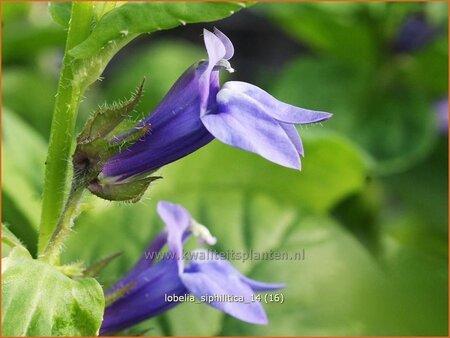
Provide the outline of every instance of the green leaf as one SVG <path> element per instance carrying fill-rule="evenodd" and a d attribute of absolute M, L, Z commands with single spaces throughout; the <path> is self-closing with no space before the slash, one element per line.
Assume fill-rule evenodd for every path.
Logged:
<path fill-rule="evenodd" d="M 1 237 L 2 241 L 1 249 L 2 251 L 2 258 L 8 256 L 10 252 L 14 247 L 18 246 L 23 247 L 23 245 L 19 239 L 10 231 L 6 225 L 2 223 Z"/>
<path fill-rule="evenodd" d="M 1 233 L 2 238 L 2 242 L 7 244 L 8 246 L 13 247 L 18 246 L 22 246 L 22 244 L 20 240 L 9 230 L 7 226 L 2 223 L 2 229 Z"/>
<path fill-rule="evenodd" d="M 85 261 L 88 266 L 97 262 L 100 258 L 109 256 L 118 251 L 124 252 L 103 270 L 99 274 L 99 279 L 105 287 L 111 286 L 126 271 L 131 267 L 133 262 L 140 257 L 145 247 L 153 237 L 161 228 L 155 217 L 155 209 L 145 201 L 131 205 L 123 203 L 113 203 L 100 199 L 94 196 L 85 196 L 85 205 L 90 207 L 78 217 L 74 227 L 75 234 L 68 238 L 63 254 L 63 262 L 71 262 L 75 260 Z M 81 244 L 85 250 L 78 250 Z M 94 229 L 96 236 L 91 236 Z M 101 238 L 109 238 L 106 242 Z"/>
<path fill-rule="evenodd" d="M 7 336 L 49 336 L 53 335 L 72 336 L 92 336 L 97 335 L 103 317 L 104 299 L 102 288 L 94 278 L 71 279 L 51 266 L 37 260 L 33 260 L 27 251 L 18 247 L 11 252 L 10 256 L 2 260 L 2 335 Z"/>
<path fill-rule="evenodd" d="M 49 5 L 49 11 L 54 21 L 60 25 L 65 28 L 68 28 L 71 15 L 72 2 L 50 2 Z"/>
<path fill-rule="evenodd" d="M 301 217 L 297 225 L 294 225 L 277 250 L 293 255 L 300 250 L 305 249 L 305 260 L 262 261 L 251 270 L 250 274 L 253 278 L 263 280 L 276 278 L 286 283 L 287 287 L 279 292 L 284 296 L 284 303 L 265 304 L 270 325 L 264 327 L 243 323 L 230 317 L 225 318 L 220 336 L 248 335 L 252 336 L 271 335 L 323 336 L 382 335 L 419 335 L 433 336 L 446 335 L 447 327 L 447 276 L 446 259 L 430 255 L 426 252 L 405 247 L 391 238 L 385 238 L 388 255 L 383 263 L 383 269 L 369 256 L 365 248 L 333 221 L 325 218 Z"/>
<path fill-rule="evenodd" d="M 112 10 L 102 17 L 88 38 L 69 52 L 76 58 L 86 58 L 92 56 L 108 44 L 120 44 L 120 41 L 128 37 L 134 37 L 143 33 L 149 33 L 161 30 L 172 28 L 189 23 L 214 21 L 231 15 L 247 5 L 243 3 L 222 3 L 218 2 L 212 3 L 190 2 L 141 2 L 139 3 L 128 3 L 122 6 Z"/>
<path fill-rule="evenodd" d="M 443 236 L 430 232 L 428 220 L 417 216 L 420 210 L 416 209 L 397 215 L 391 215 L 390 219 L 385 221 L 380 230 L 383 247 L 382 263 L 389 275 L 391 283 L 390 288 L 386 290 L 392 301 L 387 304 L 387 316 L 391 316 L 397 320 L 396 330 L 392 330 L 389 335 L 403 335 L 444 336 L 448 335 L 448 247 L 447 234 Z"/>
<path fill-rule="evenodd" d="M 2 23 L 4 24 L 25 17 L 28 13 L 30 9 L 31 5 L 31 3 L 27 2 L 7 2 L 9 3 L 4 3 L 2 7 Z"/>
<path fill-rule="evenodd" d="M 269 335 L 297 335 L 301 336 L 354 335 L 367 334 L 367 313 L 366 302 L 371 305 L 372 293 L 379 295 L 380 287 L 383 283 L 383 275 L 375 262 L 364 247 L 332 220 L 325 218 L 309 217 L 301 215 L 291 223 L 285 235 L 274 249 L 275 250 L 289 255 L 290 259 L 282 260 L 266 260 L 255 263 L 250 272 L 252 278 L 286 283 L 286 289 L 275 292 L 284 296 L 284 303 L 264 304 L 269 320 L 269 326 L 248 325 L 230 317 L 226 317 L 219 335 L 232 336 L 237 334 L 254 336 Z M 296 252 L 298 257 L 303 259 L 294 259 Z"/>
<path fill-rule="evenodd" d="M 3 105 L 10 109 L 28 123 L 29 126 L 36 130 L 47 140 L 49 134 L 56 86 L 55 78 L 46 70 L 35 69 L 30 67 L 10 67 L 3 70 L 2 75 L 3 88 L 2 93 L 3 97 Z M 24 99 L 24 93 L 26 93 L 26 99 Z"/>
<path fill-rule="evenodd" d="M 446 135 L 441 137 L 440 141 L 433 150 L 429 156 L 412 168 L 399 174 L 388 176 L 385 180 L 386 187 L 405 208 L 416 213 L 420 213 L 421 217 L 425 220 L 426 228 L 429 235 L 436 232 L 447 239 L 448 227 L 448 189 L 447 185 L 448 179 L 448 139 Z"/>
<path fill-rule="evenodd" d="M 36 249 L 38 223 L 39 221 L 43 174 L 45 163 L 46 144 L 39 135 L 19 118 L 8 110 L 4 108 L 2 113 L 3 131 L 2 156 L 3 182 L 2 187 L 3 207 L 3 221 L 10 225 L 10 230 L 24 242 L 29 250 L 34 254 Z"/>
<path fill-rule="evenodd" d="M 44 50 L 50 47 L 61 47 L 64 43 L 65 33 L 62 29 L 52 22 L 49 24 L 38 24 L 25 20 L 15 20 L 4 24 L 2 31 L 2 64 L 25 62 L 28 62 L 40 54 Z M 47 13 L 40 13 L 43 17 L 45 23 L 45 16 Z"/>
<path fill-rule="evenodd" d="M 255 8 L 268 16 L 268 20 L 273 21 L 289 35 L 303 43 L 307 44 L 315 50 L 324 55 L 332 55 L 355 64 L 370 65 L 380 52 L 377 48 L 377 42 L 374 38 L 373 29 L 371 20 L 367 17 L 368 3 L 353 3 L 349 2 L 340 4 L 304 2 L 305 3 L 267 4 Z"/>
<path fill-rule="evenodd" d="M 448 72 L 448 42 L 447 35 L 443 35 L 426 48 L 417 53 L 414 58 L 404 61 L 405 75 L 410 83 L 420 84 L 421 89 L 431 94 L 434 98 L 439 97 L 443 97 L 447 95 L 448 80 L 446 75 Z"/>
<path fill-rule="evenodd" d="M 94 9 L 94 13 L 96 21 L 98 21 L 106 14 L 110 11 L 127 3 L 125 2 L 127 1 L 97 1 L 93 3 Z"/>

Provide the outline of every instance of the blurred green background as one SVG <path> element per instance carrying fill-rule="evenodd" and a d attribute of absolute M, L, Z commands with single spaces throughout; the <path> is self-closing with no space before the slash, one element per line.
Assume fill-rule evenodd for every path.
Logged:
<path fill-rule="evenodd" d="M 163 225 L 155 214 L 156 201 L 163 199 L 184 204 L 198 221 L 208 226 L 219 241 L 216 250 L 257 251 L 273 250 L 294 252 L 305 249 L 306 257 L 304 261 L 274 261 L 232 262 L 244 273 L 260 280 L 286 283 L 285 304 L 265 304 L 270 322 L 266 328 L 240 322 L 205 305 L 184 304 L 131 330 L 129 334 L 168 335 L 447 335 L 448 301 L 448 145 L 447 110 L 439 112 L 438 104 L 447 101 L 448 53 L 447 4 L 442 2 L 417 3 L 260 3 L 213 24 L 195 24 L 138 38 L 120 52 L 106 69 L 101 82 L 97 82 L 87 93 L 80 110 L 78 129 L 98 105 L 127 97 L 145 75 L 147 81 L 145 96 L 138 109 L 143 116 L 152 110 L 185 68 L 205 56 L 201 35 L 202 28 L 217 27 L 232 39 L 236 52 L 231 64 L 238 71 L 227 78 L 255 83 L 282 100 L 302 107 L 333 112 L 335 117 L 323 124 L 299 128 L 306 152 L 301 173 L 279 167 L 256 156 L 214 142 L 192 155 L 160 170 L 164 179 L 153 184 L 142 201 L 136 205 L 103 202 L 89 195 L 65 251 L 65 262 L 84 260 L 90 263 L 117 251 L 124 253 L 99 276 L 106 288 L 127 271 Z M 2 220 L 35 253 L 46 150 L 58 75 L 66 32 L 51 20 L 45 3 L 2 3 L 2 99 L 3 140 L 2 145 Z"/>

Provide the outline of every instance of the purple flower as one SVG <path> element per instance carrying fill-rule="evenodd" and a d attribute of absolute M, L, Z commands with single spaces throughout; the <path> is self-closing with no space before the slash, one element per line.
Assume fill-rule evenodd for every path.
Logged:
<path fill-rule="evenodd" d="M 148 175 L 163 166 L 187 155 L 207 144 L 215 138 L 229 145 L 256 153 L 273 162 L 290 168 L 301 169 L 300 158 L 303 154 L 302 144 L 294 124 L 316 123 L 330 118 L 332 114 L 299 108 L 279 101 L 258 87 L 244 82 L 230 81 L 220 87 L 219 76 L 220 70 L 233 71 L 228 60 L 234 55 L 232 42 L 216 28 L 213 33 L 204 29 L 204 40 L 209 59 L 192 66 L 182 75 L 151 114 L 137 125 L 135 129 L 146 127 L 150 129 L 145 136 L 125 150 L 109 158 L 104 164 L 95 188 L 99 189 L 98 184 L 107 183 L 119 184 Z"/>
<path fill-rule="evenodd" d="M 157 315 L 180 303 L 176 301 L 169 302 L 167 297 L 193 296 L 209 305 L 243 321 L 255 324 L 267 324 L 267 317 L 261 304 L 253 299 L 254 292 L 259 291 L 277 290 L 285 286 L 281 284 L 272 284 L 255 281 L 244 276 L 239 272 L 226 260 L 216 253 L 203 249 L 195 250 L 189 253 L 190 262 L 186 266 L 184 259 L 183 243 L 193 234 L 208 244 L 214 244 L 216 240 L 203 225 L 198 224 L 183 207 L 167 202 L 159 202 L 157 208 L 158 212 L 166 227 L 152 242 L 145 253 L 127 275 L 106 292 L 106 296 L 110 296 L 123 290 L 121 297 L 106 307 L 100 334 L 105 335 L 127 328 L 149 318 Z M 160 255 L 162 248 L 167 245 L 169 251 L 164 255 Z"/>
<path fill-rule="evenodd" d="M 442 134 L 446 134 L 448 133 L 449 113 L 448 98 L 445 98 L 440 100 L 436 103 L 434 108 L 436 116 L 437 122 L 437 128 L 439 133 Z"/>
<path fill-rule="evenodd" d="M 438 34 L 440 30 L 436 27 L 432 26 L 427 19 L 424 13 L 416 13 L 407 17 L 400 27 L 393 43 L 393 48 L 395 52 L 402 53 L 409 53 L 414 52 L 424 47 L 431 42 Z"/>

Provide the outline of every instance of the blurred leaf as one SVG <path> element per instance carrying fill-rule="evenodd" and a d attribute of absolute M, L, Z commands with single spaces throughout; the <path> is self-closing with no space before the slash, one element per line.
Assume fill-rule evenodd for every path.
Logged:
<path fill-rule="evenodd" d="M 6 109 L 3 109 L 2 114 L 3 131 L 2 154 L 2 171 L 3 175 L 2 194 L 3 202 L 2 215 L 3 221 L 10 225 L 10 230 L 26 244 L 30 252 L 34 253 L 36 249 L 37 233 L 40 211 L 40 197 L 42 189 L 43 174 L 46 151 L 46 144 L 38 134 L 12 113 Z"/>
<path fill-rule="evenodd" d="M 367 82 L 369 74 L 349 65 L 330 59 L 320 59 L 305 57 L 294 61 L 284 69 L 278 78 L 273 81 L 272 91 L 277 98 L 298 106 L 318 110 L 328 111 L 335 114 L 332 118 L 326 122 L 328 128 L 335 125 L 339 130 L 345 129 L 354 130 L 350 123 L 355 119 L 355 111 L 363 100 L 364 86 Z"/>
<path fill-rule="evenodd" d="M 314 218 L 302 216 L 297 219 L 276 248 L 277 251 L 288 253 L 291 259 L 260 261 L 251 271 L 251 277 L 260 280 L 274 279 L 285 282 L 288 286 L 279 292 L 284 295 L 284 303 L 264 304 L 269 320 L 269 326 L 248 325 L 226 316 L 220 335 L 231 336 L 238 334 L 255 336 L 270 335 L 324 336 L 329 334 L 346 336 L 367 334 L 366 306 L 370 306 L 373 292 L 379 294 L 379 286 L 383 284 L 383 275 L 365 249 L 353 238 L 334 222 L 326 218 Z M 305 253 L 304 260 L 292 259 L 302 249 Z"/>
<path fill-rule="evenodd" d="M 102 288 L 95 279 L 85 278 L 73 280 L 63 274 L 51 266 L 33 259 L 25 249 L 17 247 L 11 251 L 10 256 L 2 260 L 2 334 L 6 336 L 46 336 L 55 335 L 72 336 L 76 335 L 87 336 L 97 335 L 103 316 L 104 300 Z"/>
<path fill-rule="evenodd" d="M 132 205 L 117 202 L 113 203 L 99 199 L 94 196 L 85 198 L 85 205 L 90 209 L 79 216 L 75 222 L 75 233 L 69 238 L 64 253 L 63 251 L 64 262 L 83 261 L 88 266 L 120 250 L 123 254 L 117 258 L 103 270 L 99 273 L 99 279 L 105 287 L 111 286 L 126 271 L 131 268 L 132 264 L 140 257 L 144 249 L 148 245 L 155 234 L 161 230 L 161 224 L 156 222 L 154 207 L 149 205 L 146 200 Z M 81 246 L 85 250 L 78 250 Z M 96 235 L 92 236 L 93 229 Z M 107 237 L 107 241 L 101 240 Z"/>
<path fill-rule="evenodd" d="M 388 293 L 392 300 L 388 314 L 392 314 L 397 320 L 401 327 L 406 327 L 402 332 L 398 329 L 391 335 L 409 335 L 442 336 L 448 335 L 448 265 L 447 261 L 448 245 L 446 237 L 433 235 L 429 233 L 427 220 L 418 218 L 413 213 L 408 215 L 404 213 L 395 216 L 390 222 L 386 222 L 382 227 L 383 261 L 392 283 Z"/>
<path fill-rule="evenodd" d="M 448 244 L 446 238 L 442 233 L 443 232 L 447 235 L 446 231 L 437 231 L 431 227 L 429 220 L 421 215 L 421 212 L 413 209 L 409 209 L 401 214 L 392 213 L 391 217 L 386 217 L 380 230 L 384 235 L 393 239 L 401 246 L 409 247 L 410 249 L 420 251 L 427 254 L 444 259 L 446 258 L 448 250 Z M 389 247 L 386 255 L 390 254 L 390 250 Z M 389 261 L 388 263 L 393 263 Z"/>
<path fill-rule="evenodd" d="M 448 80 L 447 74 L 448 72 L 448 34 L 441 34 L 441 37 L 434 42 L 433 43 L 414 55 L 414 57 L 405 57 L 403 67 L 409 83 L 414 84 L 420 88 L 425 92 L 430 94 L 434 97 L 443 96 L 447 94 Z"/>
<path fill-rule="evenodd" d="M 302 218 L 299 225 L 292 228 L 279 250 L 293 254 L 301 248 L 305 248 L 305 261 L 264 261 L 252 269 L 251 277 L 262 280 L 274 276 L 288 283 L 286 289 L 282 291 L 285 301 L 282 305 L 276 303 L 265 305 L 270 323 L 267 327 L 246 324 L 229 317 L 225 318 L 223 329 L 218 335 L 232 336 L 237 334 L 254 336 L 271 335 L 325 336 L 330 334 L 347 336 L 356 335 L 415 335 L 438 336 L 447 334 L 447 275 L 446 260 L 419 251 L 400 249 L 398 244 L 390 243 L 387 271 L 381 271 L 363 248 L 337 225 L 329 220 L 313 218 Z"/>
<path fill-rule="evenodd" d="M 86 58 L 92 56 L 99 51 L 109 43 L 120 44 L 121 40 L 127 37 L 132 37 L 144 33 L 149 33 L 165 29 L 168 29 L 189 23 L 214 21 L 231 15 L 245 6 L 245 3 L 232 3 L 170 2 L 143 2 L 139 3 L 128 3 L 109 12 L 100 20 L 89 37 L 83 42 L 70 51 L 71 55 L 77 58 Z"/>
<path fill-rule="evenodd" d="M 70 20 L 71 14 L 72 3 L 70 2 L 50 2 L 49 5 L 49 11 L 54 21 L 60 25 L 65 28 L 68 28 Z"/>
<path fill-rule="evenodd" d="M 375 37 L 368 13 L 368 5 L 364 3 L 342 3 L 338 4 L 328 3 L 315 3 L 301 2 L 303 3 L 269 4 L 258 8 L 267 14 L 268 19 L 276 22 L 280 27 L 284 28 L 285 32 L 301 42 L 305 42 L 323 55 L 332 55 L 355 64 L 370 66 L 377 57 L 379 51 L 377 47 L 378 42 Z"/>
<path fill-rule="evenodd" d="M 379 90 L 375 88 L 364 108 L 358 112 L 353 127 L 355 131 L 354 135 L 356 140 L 375 157 L 378 162 L 378 172 L 385 173 L 402 170 L 423 159 L 431 149 L 437 137 L 434 121 L 434 117 L 431 111 L 431 103 L 421 90 L 409 85 L 401 80 L 401 74 L 393 73 L 395 79 Z"/>
<path fill-rule="evenodd" d="M 432 23 L 436 24 L 440 24 L 448 22 L 448 4 L 444 2 L 428 2 L 430 3 L 426 3 L 426 8 L 425 8 L 427 15 L 427 16 L 431 21 Z M 447 27 L 447 23 L 443 26 Z"/>
<path fill-rule="evenodd" d="M 2 23 L 5 24 L 23 17 L 27 14 L 31 6 L 31 2 L 6 2 L 2 4 Z"/>
<path fill-rule="evenodd" d="M 22 20 L 18 20 L 4 25 L 2 29 L 2 63 L 5 64 L 20 61 L 28 62 L 32 60 L 43 50 L 50 47 L 60 48 L 63 49 L 65 38 L 65 32 L 55 25 L 36 25 L 28 21 Z"/>
<path fill-rule="evenodd" d="M 436 138 L 434 123 L 434 117 L 431 112 L 429 99 L 420 88 L 410 85 L 405 79 L 404 72 L 391 63 L 379 68 L 376 73 L 369 72 L 332 60 L 303 58 L 296 61 L 286 68 L 275 83 L 273 92 L 282 100 L 299 106 L 328 111 L 335 113 L 332 119 L 327 122 L 327 127 L 333 127 L 349 136 L 370 153 L 376 161 L 376 169 L 378 173 L 384 173 L 402 170 L 422 159 L 430 149 Z"/>
<path fill-rule="evenodd" d="M 56 79 L 36 69 L 29 68 L 10 67 L 3 70 L 2 77 L 3 89 L 2 93 L 3 97 L 3 105 L 13 111 L 28 122 L 28 126 L 38 131 L 46 139 L 49 134 L 54 102 L 54 94 L 56 90 Z"/>
<path fill-rule="evenodd" d="M 375 256 L 379 255 L 380 246 L 378 232 L 379 234 L 379 225 L 378 223 L 380 210 L 383 208 L 382 202 L 386 197 L 381 182 L 374 179 L 369 179 L 363 190 L 356 193 L 343 200 L 333 209 L 332 214 L 340 223 L 344 227 L 348 230 Z"/>
<path fill-rule="evenodd" d="M 441 139 L 430 155 L 414 167 L 405 172 L 390 176 L 385 179 L 386 187 L 394 196 L 396 203 L 395 207 L 419 214 L 426 222 L 426 226 L 430 235 L 435 232 L 447 238 L 448 228 L 448 141 L 446 137 Z"/>

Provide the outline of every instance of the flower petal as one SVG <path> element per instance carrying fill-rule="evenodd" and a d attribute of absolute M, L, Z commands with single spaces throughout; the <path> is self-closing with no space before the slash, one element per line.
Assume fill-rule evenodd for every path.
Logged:
<path fill-rule="evenodd" d="M 225 274 L 229 276 L 235 276 L 247 284 L 251 287 L 253 291 L 265 291 L 276 290 L 284 288 L 286 284 L 278 283 L 268 283 L 257 281 L 253 279 L 246 277 L 235 268 L 228 260 L 224 259 L 219 255 L 213 251 L 203 249 L 199 249 L 191 252 L 190 256 L 191 260 L 194 264 L 188 268 L 199 271 L 203 270 L 205 265 L 207 269 L 215 264 L 219 265 L 216 268 L 221 270 Z"/>
<path fill-rule="evenodd" d="M 332 114 L 324 112 L 310 110 L 297 107 L 285 103 L 278 100 L 265 91 L 258 87 L 248 83 L 237 81 L 229 81 L 224 84 L 222 88 L 230 90 L 250 97 L 259 103 L 264 112 L 275 119 L 282 122 L 294 124 L 307 124 L 320 122 L 329 119 L 332 115 Z"/>
<path fill-rule="evenodd" d="M 183 234 L 187 231 L 191 221 L 191 216 L 186 209 L 179 205 L 163 201 L 157 203 L 157 212 L 166 225 L 167 229 L 167 243 L 170 251 L 175 254 L 174 260 L 176 258 L 180 273 L 182 272 L 184 264 L 183 259 Z"/>
<path fill-rule="evenodd" d="M 158 254 L 167 242 L 167 231 L 165 230 L 158 234 L 150 244 L 144 254 L 128 273 L 117 283 L 113 287 L 108 290 L 109 294 L 113 292 L 136 279 L 140 274 L 151 267 Z"/>
<path fill-rule="evenodd" d="M 228 274 L 226 268 L 222 269 L 221 263 L 223 260 L 207 262 L 197 265 L 194 261 L 190 266 L 189 271 L 184 272 L 180 277 L 187 289 L 195 296 L 207 304 L 241 320 L 255 324 L 267 324 L 268 320 L 264 310 L 261 304 L 253 299 L 253 291 L 248 285 L 240 280 L 237 274 Z M 213 297 L 211 300 L 204 297 Z"/>
<path fill-rule="evenodd" d="M 178 268 L 173 260 L 163 260 L 142 273 L 133 280 L 133 286 L 125 295 L 106 307 L 102 324 L 100 331 L 100 335 L 108 335 L 136 324 L 144 320 L 157 315 L 179 304 L 175 302 L 167 302 L 164 295 L 183 295 L 189 293 L 178 276 Z M 108 290 L 107 294 L 111 293 Z"/>
<path fill-rule="evenodd" d="M 241 275 L 241 280 L 251 287 L 251 288 L 254 292 L 263 291 L 272 291 L 281 289 L 286 287 L 286 285 L 282 283 L 269 283 L 257 281 Z"/>
<path fill-rule="evenodd" d="M 291 168 L 300 169 L 300 160 L 299 153 L 279 122 L 268 116 L 259 103 L 250 97 L 229 89 L 221 89 L 217 96 L 217 112 L 201 116 L 201 120 L 210 133 L 215 137 L 226 144 L 256 153 L 273 162 Z"/>
<path fill-rule="evenodd" d="M 214 33 L 221 41 L 224 47 L 226 52 L 223 58 L 224 59 L 228 60 L 231 59 L 234 54 L 234 47 L 230 39 L 223 33 L 215 27 L 214 28 Z"/>
<path fill-rule="evenodd" d="M 211 32 L 205 29 L 203 30 L 204 40 L 205 45 L 208 55 L 208 64 L 214 66 L 227 55 L 227 51 L 226 47 L 222 41 L 222 38 Z"/>
<path fill-rule="evenodd" d="M 280 122 L 280 124 L 295 147 L 300 156 L 304 156 L 304 151 L 302 142 L 297 130 L 295 126 L 291 124 Z"/>
<path fill-rule="evenodd" d="M 213 69 L 216 64 L 226 56 L 227 52 L 226 47 L 220 38 L 208 30 L 204 29 L 203 32 L 204 37 L 204 41 L 208 56 L 208 62 L 206 67 L 199 78 L 198 86 L 200 97 L 200 115 L 204 115 L 207 111 L 208 102 L 210 101 L 210 96 L 217 94 L 210 91 L 210 86 L 212 73 L 218 73 L 218 71 L 213 72 Z"/>
<path fill-rule="evenodd" d="M 186 269 L 192 269 L 198 271 L 202 271 L 204 268 L 203 264 L 207 266 L 207 269 L 213 265 L 217 265 L 217 269 L 219 269 L 227 275 L 231 276 L 235 276 L 247 284 L 255 291 L 264 291 L 277 290 L 285 287 L 285 284 L 279 283 L 269 283 L 257 281 L 249 278 L 245 276 L 236 269 L 230 262 L 219 255 L 215 252 L 203 249 L 198 249 L 191 252 L 190 259 L 194 264 Z"/>

